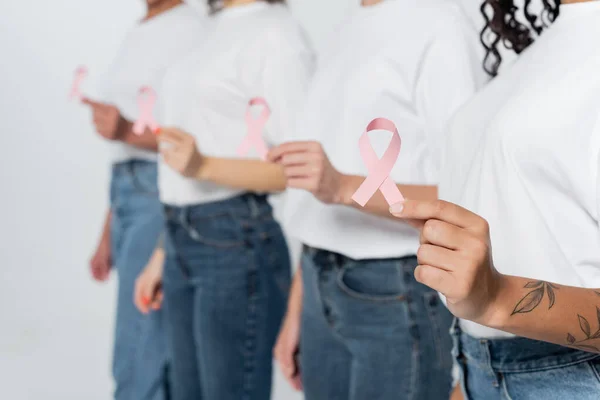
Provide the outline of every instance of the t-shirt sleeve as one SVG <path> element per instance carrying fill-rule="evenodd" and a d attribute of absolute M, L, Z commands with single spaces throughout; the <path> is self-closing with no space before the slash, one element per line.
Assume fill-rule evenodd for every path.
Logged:
<path fill-rule="evenodd" d="M 314 70 L 314 55 L 311 48 L 305 40 L 294 37 L 286 41 L 284 37 L 279 37 L 276 45 L 269 46 L 269 53 L 266 58 L 261 74 L 263 84 L 262 95 L 268 103 L 271 110 L 271 115 L 266 127 L 265 139 L 270 146 L 277 145 L 286 141 L 293 133 L 296 128 L 296 119 L 305 98 L 306 91 Z"/>
<path fill-rule="evenodd" d="M 416 84 L 415 94 L 417 111 L 422 120 L 427 141 L 427 154 L 419 161 L 422 165 L 414 166 L 421 170 L 428 181 L 437 183 L 439 178 L 439 170 L 441 163 L 442 151 L 450 120 L 461 106 L 474 95 L 485 79 L 485 75 L 481 66 L 477 44 L 471 36 L 476 37 L 476 33 L 468 30 L 458 18 L 454 23 L 439 30 L 433 37 L 423 54 Z"/>
<path fill-rule="evenodd" d="M 597 120 L 592 133 L 591 148 L 592 152 L 591 163 L 591 169 L 593 174 L 595 185 L 596 185 L 595 190 L 596 195 L 595 198 L 596 199 L 594 212 L 596 221 L 600 229 L 600 109 L 599 111 L 599 116 Z"/>

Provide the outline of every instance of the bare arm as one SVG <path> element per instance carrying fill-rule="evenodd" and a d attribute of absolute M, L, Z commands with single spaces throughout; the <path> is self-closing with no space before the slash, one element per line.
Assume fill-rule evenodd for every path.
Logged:
<path fill-rule="evenodd" d="M 117 140 L 119 140 L 130 145 L 146 150 L 157 152 L 158 150 L 158 143 L 156 135 L 150 129 L 146 128 L 145 132 L 141 135 L 138 135 L 133 132 L 133 122 L 128 121 L 123 118 L 123 127 L 120 135 L 119 135 Z"/>
<path fill-rule="evenodd" d="M 175 128 L 165 128 L 160 131 L 159 141 L 166 144 L 166 148 L 161 150 L 164 162 L 184 176 L 202 181 L 208 181 L 220 185 L 256 192 L 276 192 L 283 191 L 287 185 L 283 169 L 280 165 L 256 159 L 239 159 L 204 156 L 198 150 L 195 139 L 192 135 Z"/>
<path fill-rule="evenodd" d="M 148 129 L 141 135 L 138 135 L 133 132 L 133 123 L 122 116 L 119 109 L 112 105 L 95 101 L 85 97 L 82 102 L 91 108 L 94 125 L 98 134 L 104 138 L 111 141 L 120 141 L 145 150 L 158 151 L 158 143 L 155 135 Z"/>
<path fill-rule="evenodd" d="M 566 286 L 533 279 L 504 275 L 496 270 L 493 263 L 489 227 L 485 219 L 457 205 L 441 201 L 407 201 L 391 208 L 391 212 L 421 229 L 421 246 L 418 252 L 419 264 L 414 274 L 418 281 L 446 295 L 448 308 L 455 316 L 520 336 L 553 343 L 600 354 L 600 289 L 589 289 Z"/>
<path fill-rule="evenodd" d="M 202 181 L 208 181 L 220 185 L 262 193 L 280 192 L 286 189 L 286 180 L 281 166 L 260 160 L 250 159 L 233 159 L 209 157 L 203 157 L 201 166 L 195 178 Z"/>
<path fill-rule="evenodd" d="M 590 352 L 600 353 L 600 289 L 589 289 L 573 287 L 518 277 L 502 275 L 500 281 L 498 294 L 494 303 L 497 311 L 490 316 L 488 324 L 493 328 L 500 329 L 521 336 L 571 347 Z"/>
<path fill-rule="evenodd" d="M 270 161 L 275 162 L 283 167 L 288 187 L 306 190 L 312 193 L 317 199 L 326 204 L 335 204 L 348 206 L 378 216 L 388 218 L 394 218 L 389 211 L 389 204 L 378 190 L 363 208 L 351 199 L 353 195 L 366 178 L 362 176 L 341 174 L 332 164 L 320 143 L 313 141 L 305 142 L 288 142 L 271 149 L 267 157 Z M 413 185 L 401 185 L 396 185 L 406 198 L 421 200 L 437 200 L 437 186 Z"/>
<path fill-rule="evenodd" d="M 300 266 L 296 272 L 294 276 L 290 291 L 287 310 L 288 314 L 300 315 L 302 311 L 303 290 L 302 275 L 302 270 Z"/>

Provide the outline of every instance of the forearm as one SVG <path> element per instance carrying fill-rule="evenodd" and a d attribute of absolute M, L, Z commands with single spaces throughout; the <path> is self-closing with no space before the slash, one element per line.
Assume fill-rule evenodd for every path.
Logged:
<path fill-rule="evenodd" d="M 565 286 L 541 281 L 511 276 L 501 276 L 500 285 L 494 304 L 494 309 L 479 322 L 485 325 L 524 337 L 553 343 L 586 351 L 600 353 L 600 289 L 588 289 Z"/>
<path fill-rule="evenodd" d="M 247 159 L 233 159 L 210 157 L 203 157 L 202 164 L 198 171 L 196 178 L 201 181 L 208 181 L 219 185 L 256 192 L 263 193 L 282 192 L 286 187 L 286 179 L 283 168 L 280 165 L 259 160 Z"/>
<path fill-rule="evenodd" d="M 120 129 L 121 134 L 119 135 L 118 140 L 125 143 L 141 149 L 156 152 L 158 151 L 158 143 L 156 135 L 149 129 L 147 127 L 143 134 L 138 135 L 133 132 L 133 123 L 124 119 L 123 119 L 121 123 L 122 125 Z"/>
<path fill-rule="evenodd" d="M 112 211 L 110 208 L 107 213 L 104 221 L 101 239 L 101 241 L 105 241 L 110 240 L 111 221 L 112 219 Z"/>
<path fill-rule="evenodd" d="M 287 310 L 288 314 L 293 314 L 297 315 L 301 314 L 302 310 L 303 291 L 302 278 L 302 270 L 300 266 L 296 271 L 291 287 L 289 297 Z"/>
<path fill-rule="evenodd" d="M 385 199 L 379 190 L 375 194 L 363 208 L 352 199 L 352 196 L 364 181 L 365 177 L 353 175 L 342 175 L 340 188 L 341 194 L 339 198 L 341 204 L 361 210 L 368 213 L 387 218 L 395 218 L 389 211 L 390 206 Z M 436 200 L 438 197 L 437 186 L 415 185 L 400 185 L 399 183 L 398 188 L 405 198 L 416 200 Z"/>

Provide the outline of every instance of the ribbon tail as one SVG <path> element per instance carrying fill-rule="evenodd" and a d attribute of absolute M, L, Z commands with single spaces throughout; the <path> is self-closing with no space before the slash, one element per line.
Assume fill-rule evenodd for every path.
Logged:
<path fill-rule="evenodd" d="M 266 160 L 267 156 L 269 150 L 265 142 L 261 139 L 255 141 L 255 146 L 259 155 L 262 160 Z"/>
<path fill-rule="evenodd" d="M 390 205 L 398 203 L 404 201 L 404 197 L 392 179 L 389 176 L 383 183 L 380 188 L 381 191 L 388 204 Z"/>
<path fill-rule="evenodd" d="M 375 177 L 367 177 L 353 195 L 351 199 L 363 207 L 364 207 L 369 200 L 376 192 L 379 188 L 381 184 Z"/>
<path fill-rule="evenodd" d="M 135 122 L 133 128 L 132 127 L 133 132 L 137 135 L 141 135 L 144 133 L 145 129 L 145 124 L 143 121 L 139 120 Z"/>
<path fill-rule="evenodd" d="M 247 136 L 242 142 L 237 149 L 237 154 L 241 157 L 245 156 L 249 151 L 252 145 L 252 143 L 251 138 Z"/>

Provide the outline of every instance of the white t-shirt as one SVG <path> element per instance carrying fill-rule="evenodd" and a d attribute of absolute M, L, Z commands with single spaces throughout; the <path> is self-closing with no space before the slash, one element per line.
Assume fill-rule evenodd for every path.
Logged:
<path fill-rule="evenodd" d="M 455 1 L 437 0 L 404 0 L 386 2 L 360 9 L 343 23 L 327 43 L 319 60 L 317 72 L 310 87 L 305 108 L 300 119 L 295 140 L 315 140 L 320 142 L 335 168 L 346 174 L 367 175 L 367 169 L 359 153 L 358 140 L 369 122 L 376 117 L 385 117 L 395 122 L 402 139 L 402 149 L 391 175 L 394 182 L 406 184 L 436 185 L 438 181 L 439 155 L 446 125 L 456 109 L 471 97 L 486 78 L 482 71 L 477 36 Z M 308 192 L 290 189 L 284 213 L 285 225 L 291 235 L 311 246 L 339 253 L 356 259 L 401 257 L 415 254 L 418 247 L 418 233 L 407 225 L 344 206 L 324 205 Z M 370 135 L 372 145 L 380 157 L 388 145 L 391 135 L 377 132 Z"/>
<path fill-rule="evenodd" d="M 494 264 L 501 273 L 580 287 L 600 288 L 599 172 L 600 124 L 600 53 L 596 48 L 600 34 L 600 2 L 562 5 L 557 21 L 501 75 L 495 79 L 463 108 L 454 119 L 449 137 L 440 188 L 440 197 L 463 206 L 486 218 L 490 223 Z M 510 335 L 461 320 L 463 331 L 477 337 L 505 337 Z M 537 312 L 543 312 L 550 306 L 546 294 Z"/>
<path fill-rule="evenodd" d="M 155 17 L 136 25 L 128 34 L 109 70 L 102 79 L 103 83 L 101 88 L 102 100 L 115 105 L 126 119 L 133 122 L 137 119 L 139 113 L 138 94 L 140 88 L 147 85 L 158 91 L 168 67 L 196 47 L 204 35 L 202 29 L 202 16 L 188 5 L 179 5 Z M 148 151 L 120 142 L 109 142 L 112 163 L 116 163 L 132 159 L 143 159 L 156 160 L 156 153 Z M 153 114 L 157 121 L 162 121 L 157 104 Z M 160 103 L 160 92 L 157 99 Z"/>
<path fill-rule="evenodd" d="M 210 18 L 207 24 L 207 34 L 202 46 L 168 70 L 164 85 L 164 109 L 165 125 L 177 127 L 195 136 L 200 151 L 207 156 L 238 158 L 237 149 L 247 134 L 245 116 L 249 99 L 262 96 L 270 105 L 271 114 L 263 136 L 269 145 L 279 144 L 291 131 L 313 69 L 313 55 L 303 32 L 286 6 L 257 2 L 225 9 Z M 222 200 L 238 195 L 242 191 L 180 176 L 164 163 L 160 163 L 159 174 L 160 199 L 166 204 L 177 205 L 190 205 Z M 247 157 L 258 157 L 254 149 Z"/>

